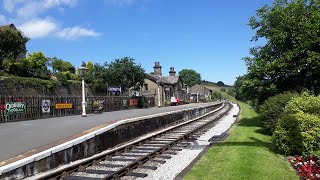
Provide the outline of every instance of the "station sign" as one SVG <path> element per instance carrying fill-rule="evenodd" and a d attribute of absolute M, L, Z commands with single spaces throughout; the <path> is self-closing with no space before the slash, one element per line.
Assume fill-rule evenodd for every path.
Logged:
<path fill-rule="evenodd" d="M 120 92 L 121 94 L 121 87 L 110 86 L 109 89 L 108 87 L 109 92 Z"/>
<path fill-rule="evenodd" d="M 22 114 L 25 114 L 26 112 L 26 102 L 6 102 L 5 107 L 6 107 L 5 109 L 6 115 Z"/>
<path fill-rule="evenodd" d="M 71 103 L 57 103 L 56 105 L 55 103 L 55 108 L 58 109 L 72 109 L 73 108 L 73 104 Z"/>

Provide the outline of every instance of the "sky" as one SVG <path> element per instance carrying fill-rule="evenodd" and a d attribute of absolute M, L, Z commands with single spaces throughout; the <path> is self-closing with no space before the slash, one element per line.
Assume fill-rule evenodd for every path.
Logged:
<path fill-rule="evenodd" d="M 220 81 L 232 86 L 238 76 L 246 73 L 246 67 L 242 57 L 250 56 L 249 48 L 256 46 L 259 42 L 250 41 L 256 32 L 247 25 L 250 17 L 255 15 L 257 9 L 265 4 L 271 4 L 272 0 L 188 0 L 0 0 L 0 25 L 13 24 L 24 33 L 27 37 L 31 38 L 27 44 L 28 53 L 41 51 L 48 57 L 54 57 L 70 62 L 76 67 L 80 66 L 82 61 L 102 64 L 113 61 L 118 58 L 127 57 L 134 58 L 136 63 L 141 65 L 147 73 L 153 72 L 154 62 L 160 62 L 163 76 L 168 75 L 170 67 L 174 67 L 177 73 L 183 69 L 192 69 L 200 73 L 203 80 L 215 82 Z"/>

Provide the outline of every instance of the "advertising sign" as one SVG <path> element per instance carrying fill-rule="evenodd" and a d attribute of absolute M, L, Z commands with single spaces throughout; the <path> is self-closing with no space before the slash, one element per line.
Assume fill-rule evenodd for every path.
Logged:
<path fill-rule="evenodd" d="M 26 103 L 24 102 L 6 102 L 6 110 L 5 108 L 6 115 L 21 114 L 25 114 L 26 112 Z"/>
<path fill-rule="evenodd" d="M 45 113 L 50 113 L 50 100 L 42 100 L 42 112 Z"/>
<path fill-rule="evenodd" d="M 56 109 L 72 109 L 73 108 L 73 104 L 71 103 L 57 103 L 55 106 Z"/>

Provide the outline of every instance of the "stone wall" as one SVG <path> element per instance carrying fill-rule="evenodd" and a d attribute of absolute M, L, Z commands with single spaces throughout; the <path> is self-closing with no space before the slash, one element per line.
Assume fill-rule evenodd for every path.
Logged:
<path fill-rule="evenodd" d="M 48 82 L 47 84 L 45 83 L 41 83 L 41 81 L 34 81 L 30 84 L 30 80 L 25 80 L 28 78 L 13 78 L 16 80 L 13 80 L 9 78 L 1 78 L 0 81 L 0 95 L 6 95 L 33 96 L 45 95 L 58 96 L 81 96 L 81 82 L 75 82 L 69 83 L 65 85 L 57 81 L 45 81 L 41 80 L 44 82 Z M 88 90 L 87 95 L 95 95 Z"/>

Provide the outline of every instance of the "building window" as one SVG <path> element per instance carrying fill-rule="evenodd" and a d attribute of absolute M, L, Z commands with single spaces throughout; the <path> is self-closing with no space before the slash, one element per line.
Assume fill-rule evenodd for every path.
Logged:
<path fill-rule="evenodd" d="M 148 91 L 148 84 L 144 84 L 144 91 Z"/>

